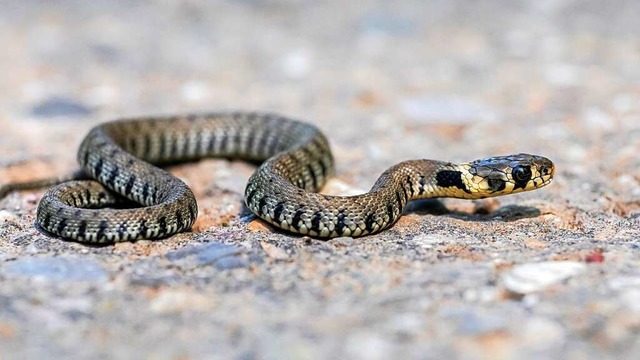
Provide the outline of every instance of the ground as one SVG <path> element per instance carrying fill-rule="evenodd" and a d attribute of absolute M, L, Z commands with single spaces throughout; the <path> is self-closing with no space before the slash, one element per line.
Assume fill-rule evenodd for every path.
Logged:
<path fill-rule="evenodd" d="M 313 123 L 327 133 L 337 161 L 337 176 L 325 190 L 333 194 L 366 191 L 384 169 L 402 160 L 420 158 L 465 161 L 492 155 L 526 152 L 546 155 L 556 163 L 556 179 L 550 186 L 534 192 L 481 201 L 448 200 L 413 203 L 393 228 L 378 235 L 322 241 L 282 233 L 255 219 L 243 206 L 243 187 L 255 166 L 236 161 L 206 160 L 170 168 L 194 189 L 201 210 L 194 230 L 160 241 L 141 241 L 100 247 L 88 246 L 44 235 L 34 227 L 35 208 L 44 190 L 15 192 L 0 201 L 0 357 L 5 358 L 167 358 L 303 359 L 322 358 L 374 359 L 405 358 L 528 359 L 631 358 L 640 351 L 640 125 L 640 3 L 631 1 L 331 1 L 261 0 L 158 2 L 99 1 L 0 2 L 0 68 L 0 183 L 65 173 L 75 169 L 75 150 L 90 126 L 118 117 L 232 109 L 272 111 Z"/>

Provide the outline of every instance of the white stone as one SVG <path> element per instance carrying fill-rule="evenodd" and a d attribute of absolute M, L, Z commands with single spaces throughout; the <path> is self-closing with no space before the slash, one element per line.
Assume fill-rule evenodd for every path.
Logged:
<path fill-rule="evenodd" d="M 285 54 L 281 61 L 281 69 L 284 74 L 288 77 L 292 79 L 300 79 L 306 77 L 309 73 L 312 66 L 311 61 L 311 57 L 308 51 L 304 49 L 298 49 Z"/>
<path fill-rule="evenodd" d="M 513 268 L 502 276 L 502 283 L 508 290 L 517 293 L 525 294 L 540 291 L 550 286 L 586 271 L 586 265 L 578 262 L 564 261 L 566 262 L 547 262 L 531 263 L 514 266 Z"/>
<path fill-rule="evenodd" d="M 193 80 L 187 82 L 183 84 L 180 90 L 181 95 L 184 100 L 188 102 L 195 103 L 201 102 L 210 99 L 211 94 L 211 90 L 209 84 L 203 81 Z"/>
<path fill-rule="evenodd" d="M 9 211 L 5 210 L 0 210 L 0 223 L 13 222 L 18 222 L 19 218 L 13 213 Z"/>

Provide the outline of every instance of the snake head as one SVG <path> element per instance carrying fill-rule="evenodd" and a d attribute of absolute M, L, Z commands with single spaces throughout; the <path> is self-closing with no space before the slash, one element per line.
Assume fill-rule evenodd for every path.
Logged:
<path fill-rule="evenodd" d="M 464 177 L 467 186 L 472 193 L 478 197 L 490 197 L 532 190 L 548 185 L 552 180 L 555 172 L 555 168 L 553 162 L 545 157 L 527 154 L 512 155 L 492 157 L 478 160 L 466 164 L 467 173 Z"/>

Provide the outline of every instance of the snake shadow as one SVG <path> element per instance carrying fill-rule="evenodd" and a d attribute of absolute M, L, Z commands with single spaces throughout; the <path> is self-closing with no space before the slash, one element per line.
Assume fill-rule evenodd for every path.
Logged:
<path fill-rule="evenodd" d="M 511 205 L 505 205 L 493 211 L 489 211 L 484 208 L 479 208 L 474 212 L 467 212 L 452 210 L 448 209 L 442 201 L 437 199 L 425 199 L 423 200 L 415 200 L 411 202 L 405 207 L 404 214 L 412 213 L 422 215 L 436 215 L 447 216 L 466 221 L 501 221 L 508 222 L 515 221 L 527 218 L 534 218 L 541 215 L 541 211 L 537 208 L 531 206 Z"/>

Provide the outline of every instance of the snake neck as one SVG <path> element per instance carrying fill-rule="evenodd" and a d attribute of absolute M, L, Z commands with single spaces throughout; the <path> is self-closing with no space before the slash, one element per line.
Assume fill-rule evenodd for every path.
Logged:
<path fill-rule="evenodd" d="M 378 179 L 372 188 L 372 192 L 386 192 L 388 187 L 393 186 L 398 194 L 404 199 L 403 203 L 417 199 L 449 197 L 468 199 L 479 198 L 467 184 L 468 168 L 465 164 L 456 164 L 449 162 L 430 160 L 408 160 L 393 166 L 384 172 Z"/>

